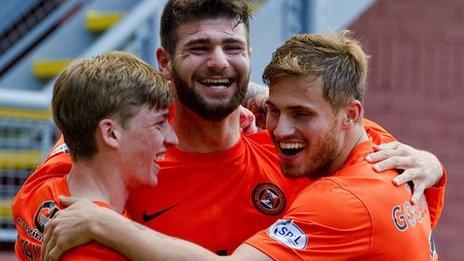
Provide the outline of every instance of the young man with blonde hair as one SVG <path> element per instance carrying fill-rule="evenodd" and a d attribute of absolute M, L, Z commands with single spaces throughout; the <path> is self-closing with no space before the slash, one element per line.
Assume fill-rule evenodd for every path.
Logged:
<path fill-rule="evenodd" d="M 263 76 L 269 87 L 267 126 L 278 152 L 283 174 L 293 178 L 308 178 L 313 181 L 296 198 L 280 220 L 246 240 L 230 257 L 220 257 L 197 245 L 163 235 L 149 229 L 137 230 L 132 224 L 105 210 L 93 211 L 87 225 L 91 223 L 90 235 L 101 242 L 120 251 L 133 260 L 214 260 L 223 258 L 238 260 L 433 260 L 437 258 L 431 230 L 439 217 L 431 216 L 423 195 L 414 206 L 410 202 L 412 193 L 408 183 L 396 187 L 390 180 L 398 174 L 391 169 L 378 175 L 364 157 L 375 150 L 372 137 L 365 131 L 363 117 L 363 100 L 367 70 L 367 56 L 362 50 L 358 42 L 352 38 L 346 30 L 338 34 L 322 35 L 296 35 L 277 49 Z M 85 212 L 83 209 L 94 209 L 91 205 L 80 201 L 85 208 L 70 208 L 62 218 Z M 57 252 L 59 238 L 54 234 L 46 240 L 53 243 L 49 253 Z M 59 220 L 54 220 L 48 229 L 54 230 Z M 89 237 L 88 230 L 83 237 Z"/>
<path fill-rule="evenodd" d="M 179 138 L 179 145 L 168 150 L 165 161 L 160 162 L 159 184 L 155 187 L 145 187 L 131 191 L 128 203 L 129 214 L 138 222 L 157 231 L 191 241 L 221 255 L 230 254 L 245 240 L 260 230 L 266 228 L 283 215 L 299 192 L 310 183 L 309 179 L 293 179 L 284 177 L 279 168 L 279 160 L 276 149 L 266 130 L 248 136 L 240 132 L 238 106 L 243 100 L 249 84 L 250 62 L 249 29 L 250 15 L 249 0 L 169 0 L 165 8 L 161 20 L 161 45 L 156 51 L 159 70 L 173 85 L 176 95 L 173 105 L 173 126 Z M 418 151 L 402 145 L 396 150 L 397 144 L 390 147 L 386 154 L 394 157 L 382 163 L 388 168 L 399 166 L 408 169 L 396 178 L 404 182 L 407 177 L 416 181 L 415 196 L 422 195 L 423 189 L 436 183 L 444 173 L 437 159 L 429 153 Z M 394 141 L 393 137 L 375 123 L 369 122 L 365 126 L 376 144 Z M 441 211 L 443 184 L 438 182 L 438 188 L 427 189 L 431 209 L 436 211 L 438 216 Z M 60 249 L 66 249 L 75 245 L 73 241 L 61 242 Z M 71 161 L 64 157 L 59 166 L 71 168 Z"/>
<path fill-rule="evenodd" d="M 67 175 L 46 180 L 34 179 L 38 176 L 52 174 L 59 169 L 59 162 L 54 170 L 45 165 L 39 166 L 29 181 L 20 189 L 13 202 L 13 214 L 19 237 L 14 247 L 19 260 L 39 260 L 45 225 L 64 207 L 57 198 L 61 195 L 86 198 L 101 207 L 107 208 L 126 217 L 125 205 L 128 195 L 128 190 L 144 185 L 154 186 L 157 182 L 157 174 L 159 170 L 156 160 L 164 157 L 167 148 L 177 144 L 177 138 L 167 119 L 168 115 L 168 106 L 172 100 L 171 88 L 161 75 L 140 59 L 130 54 L 115 51 L 102 54 L 94 58 L 77 59 L 60 74 L 54 86 L 52 102 L 53 119 L 63 134 L 73 162 L 73 166 Z M 64 253 L 63 259 L 68 260 L 84 259 L 89 260 L 119 260 L 125 258 L 117 252 L 93 242 Z M 60 160 L 60 149 L 52 160 Z"/>

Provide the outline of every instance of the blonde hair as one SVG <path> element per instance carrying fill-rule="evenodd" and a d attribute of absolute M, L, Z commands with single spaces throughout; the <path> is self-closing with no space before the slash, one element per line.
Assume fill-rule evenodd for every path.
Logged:
<path fill-rule="evenodd" d="M 137 57 L 127 53 L 116 51 L 111 51 L 92 58 L 78 59 L 65 68 L 56 81 L 54 86 L 52 102 L 53 117 L 56 124 L 63 134 L 72 156 L 74 160 L 91 158 L 98 150 L 94 135 L 99 122 L 105 118 L 114 118 L 123 126 L 137 113 L 141 105 L 150 108 L 166 108 L 172 101 L 172 91 L 168 82 L 148 64 Z"/>
<path fill-rule="evenodd" d="M 287 41 L 274 52 L 271 61 L 267 66 L 263 74 L 263 81 L 271 87 L 277 81 L 289 77 L 302 77 L 310 75 L 317 77 L 321 77 L 324 82 L 323 90 L 323 96 L 332 106 L 334 111 L 338 111 L 350 101 L 356 99 L 363 103 L 363 98 L 365 90 L 369 56 L 364 53 L 359 42 L 352 38 L 350 31 L 344 30 L 337 34 L 333 33 L 324 35 L 310 34 L 302 34 L 296 35 Z"/>

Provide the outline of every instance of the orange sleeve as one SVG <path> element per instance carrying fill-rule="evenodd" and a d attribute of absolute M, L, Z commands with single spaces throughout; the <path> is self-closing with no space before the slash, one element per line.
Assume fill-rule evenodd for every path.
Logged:
<path fill-rule="evenodd" d="M 53 148 L 52 148 L 42 164 L 38 166 L 32 175 L 28 177 L 23 186 L 25 188 L 32 186 L 37 186 L 43 183 L 52 178 L 59 178 L 65 176 L 71 170 L 72 164 L 71 158 L 66 145 L 64 142 L 62 135 Z"/>
<path fill-rule="evenodd" d="M 315 183 L 302 192 L 294 202 L 291 208 L 284 218 L 277 221 L 266 230 L 261 231 L 245 242 L 276 260 L 346 260 L 356 256 L 361 257 L 370 253 L 372 225 L 368 211 L 359 199 L 350 192 L 327 180 Z"/>

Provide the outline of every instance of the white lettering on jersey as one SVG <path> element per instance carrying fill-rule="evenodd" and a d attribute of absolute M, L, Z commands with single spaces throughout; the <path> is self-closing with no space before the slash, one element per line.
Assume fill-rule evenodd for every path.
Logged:
<path fill-rule="evenodd" d="M 294 249 L 298 249 L 302 250 L 302 249 L 306 248 L 308 242 L 308 238 L 306 234 L 292 221 L 294 220 L 289 220 L 279 219 L 268 229 L 268 233 L 272 238 L 289 247 Z"/>

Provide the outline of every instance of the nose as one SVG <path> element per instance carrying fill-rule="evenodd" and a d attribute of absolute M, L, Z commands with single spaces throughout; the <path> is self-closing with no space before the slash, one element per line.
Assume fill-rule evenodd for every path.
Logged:
<path fill-rule="evenodd" d="M 174 146 L 178 145 L 178 138 L 173 128 L 172 128 L 171 124 L 168 124 L 168 127 L 166 135 L 164 142 L 166 146 L 167 147 Z"/>
<path fill-rule="evenodd" d="M 281 114 L 276 123 L 275 128 L 273 131 L 273 135 L 278 139 L 280 140 L 293 135 L 295 133 L 295 129 L 290 119 L 284 115 Z"/>
<path fill-rule="evenodd" d="M 213 49 L 213 50 L 210 54 L 207 64 L 208 67 L 216 72 L 222 72 L 229 65 L 226 54 L 225 54 L 223 49 L 219 47 L 217 47 Z"/>

